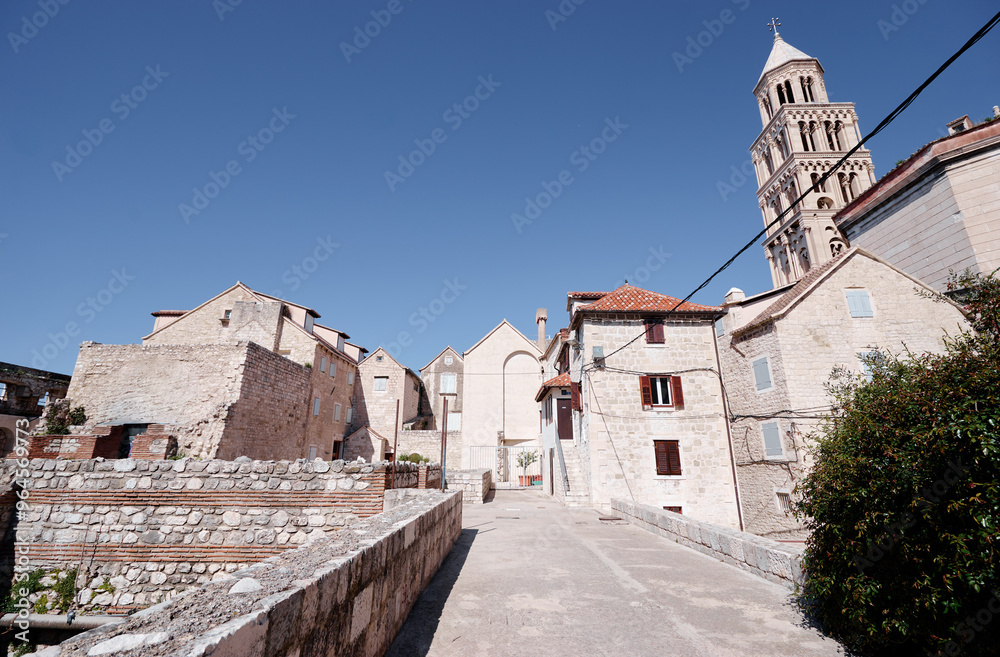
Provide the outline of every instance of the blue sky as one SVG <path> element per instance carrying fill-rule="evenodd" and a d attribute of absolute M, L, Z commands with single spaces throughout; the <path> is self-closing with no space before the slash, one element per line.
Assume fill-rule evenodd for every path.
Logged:
<path fill-rule="evenodd" d="M 772 45 L 767 20 L 778 15 L 786 41 L 822 61 L 830 100 L 856 102 L 863 132 L 869 130 L 995 13 L 995 3 L 915 0 L 840 4 L 730 0 L 703 2 L 493 1 L 266 2 L 250 0 L 97 3 L 12 0 L 3 4 L 0 79 L 0 269 L 3 279 L 0 360 L 70 373 L 79 342 L 136 343 L 152 328 L 152 310 L 192 308 L 237 281 L 315 308 L 326 322 L 369 349 L 387 345 L 409 366 L 418 369 L 446 345 L 465 350 L 505 317 L 531 338 L 536 308 L 549 308 L 549 333 L 566 324 L 565 292 L 611 289 L 623 280 L 672 296 L 685 296 L 762 226 L 752 179 L 722 194 L 761 127 L 752 91 Z M 1000 101 L 1000 33 L 991 33 L 925 92 L 909 110 L 868 146 L 880 176 L 940 132 L 946 122 L 967 113 L 979 121 Z M 754 294 L 771 286 L 762 250 L 755 246 L 694 301 L 717 304 L 732 285 Z M 547 187 L 556 198 L 529 223 L 511 220 Z M 579 151 L 596 140 L 599 153 Z"/>

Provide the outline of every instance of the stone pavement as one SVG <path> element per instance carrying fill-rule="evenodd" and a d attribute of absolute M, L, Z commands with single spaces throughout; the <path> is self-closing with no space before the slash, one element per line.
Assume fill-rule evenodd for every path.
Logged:
<path fill-rule="evenodd" d="M 483 505 L 463 505 L 463 532 L 457 544 L 415 606 L 388 653 L 389 657 L 533 655 L 559 656 L 600 655 L 669 655 L 673 657 L 785 656 L 804 657 L 844 655 L 838 643 L 807 627 L 791 603 L 788 590 L 620 521 L 603 521 L 594 509 L 566 509 L 540 491 L 497 491 L 494 500 Z"/>

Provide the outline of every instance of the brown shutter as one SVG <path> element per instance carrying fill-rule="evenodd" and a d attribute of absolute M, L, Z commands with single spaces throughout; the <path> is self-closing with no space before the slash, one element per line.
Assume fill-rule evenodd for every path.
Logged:
<path fill-rule="evenodd" d="M 649 376 L 640 376 L 641 399 L 643 407 L 648 407 L 652 406 L 652 401 L 651 382 Z"/>
<path fill-rule="evenodd" d="M 681 475 L 681 468 L 679 450 L 679 445 L 678 441 L 665 441 L 667 454 L 668 466 L 669 471 L 666 474 L 678 476 Z"/>
<path fill-rule="evenodd" d="M 679 376 L 671 376 L 671 401 L 675 407 L 684 407 L 684 402 L 681 379 Z"/>
<path fill-rule="evenodd" d="M 654 342 L 659 344 L 665 342 L 664 331 L 664 326 L 662 322 L 657 322 L 653 325 L 654 331 Z"/>
<path fill-rule="evenodd" d="M 669 462 L 667 450 L 667 441 L 654 441 L 655 455 L 655 459 L 657 475 L 669 475 Z"/>
<path fill-rule="evenodd" d="M 580 384 L 577 382 L 571 382 L 570 386 L 571 390 L 571 408 L 574 410 L 581 410 L 580 389 Z"/>
<path fill-rule="evenodd" d="M 653 334 L 653 323 L 648 320 L 644 322 L 645 326 L 645 338 L 647 343 L 651 343 L 654 341 Z"/>

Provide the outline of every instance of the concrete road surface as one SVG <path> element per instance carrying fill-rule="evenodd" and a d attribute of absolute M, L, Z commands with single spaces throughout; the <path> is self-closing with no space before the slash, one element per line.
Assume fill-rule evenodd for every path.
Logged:
<path fill-rule="evenodd" d="M 685 657 L 763 656 L 815 657 L 845 654 L 838 643 L 807 627 L 791 603 L 788 590 L 620 521 L 603 521 L 594 509 L 566 509 L 539 491 L 497 491 L 494 500 L 484 505 L 464 505 L 463 532 L 456 545 L 416 605 L 387 654 L 391 657 L 430 656 L 436 657 L 634 655 Z"/>

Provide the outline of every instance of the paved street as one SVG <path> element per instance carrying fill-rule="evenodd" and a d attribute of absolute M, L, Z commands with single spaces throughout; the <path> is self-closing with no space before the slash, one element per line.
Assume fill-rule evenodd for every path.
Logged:
<path fill-rule="evenodd" d="M 537 491 L 497 491 L 495 499 L 484 505 L 464 505 L 463 535 L 412 612 L 388 654 L 392 657 L 436 656 L 550 655 L 554 656 L 623 655 L 814 657 L 844 654 L 837 643 L 804 626 L 800 615 L 791 605 L 787 590 L 622 522 L 603 521 L 593 509 L 567 509 Z"/>

